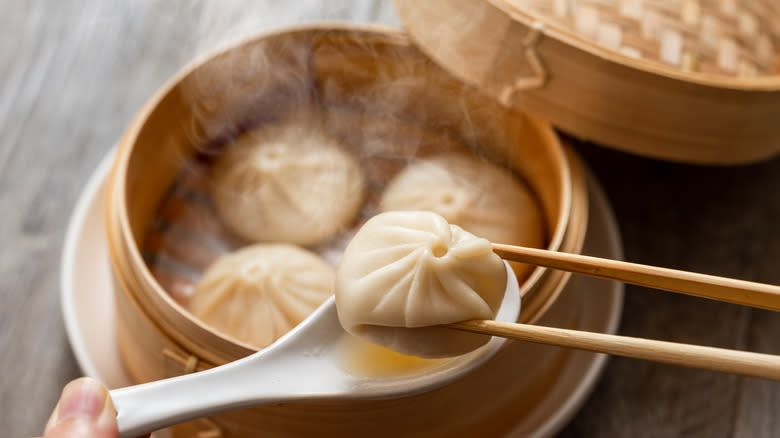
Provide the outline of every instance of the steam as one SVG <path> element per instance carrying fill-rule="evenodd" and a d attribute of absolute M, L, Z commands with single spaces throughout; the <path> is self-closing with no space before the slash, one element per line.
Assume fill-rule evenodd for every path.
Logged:
<path fill-rule="evenodd" d="M 209 169 L 215 158 L 237 137 L 260 127 L 293 118 L 313 129 L 325 129 L 357 159 L 365 173 L 368 193 L 361 213 L 352 225 L 352 230 L 376 212 L 383 189 L 411 160 L 444 152 L 471 151 L 504 163 L 512 159 L 514 138 L 504 130 L 511 115 L 496 102 L 452 76 L 421 53 L 403 34 L 382 34 L 324 25 L 320 30 L 290 31 L 257 38 L 258 31 L 316 17 L 342 16 L 337 2 L 303 1 L 302 14 L 290 15 L 286 2 L 268 2 L 261 12 L 254 2 L 244 1 L 246 8 L 221 8 L 215 3 L 206 4 L 196 27 L 201 39 L 197 49 L 201 53 L 222 52 L 195 61 L 196 66 L 180 81 L 175 96 L 184 108 L 171 122 L 180 123 L 188 144 L 181 147 L 182 172 L 162 203 L 160 211 L 172 203 L 182 204 L 150 235 L 158 241 L 148 262 L 161 273 L 155 274 L 162 283 L 167 270 L 175 271 L 180 303 L 187 302 L 185 285 L 198 280 L 188 269 L 177 268 L 170 258 L 201 273 L 204 263 L 246 243 L 234 237 L 220 222 L 209 199 Z M 313 249 L 336 265 L 352 231 L 345 230 Z M 203 242 L 204 254 L 183 248 L 189 236 L 208 234 L 217 237 L 218 243 Z M 367 1 L 352 4 L 368 16 L 374 14 Z M 187 259 L 199 254 L 197 265 Z M 197 222 L 186 217 L 199 214 Z M 197 154 L 193 161 L 192 146 Z"/>

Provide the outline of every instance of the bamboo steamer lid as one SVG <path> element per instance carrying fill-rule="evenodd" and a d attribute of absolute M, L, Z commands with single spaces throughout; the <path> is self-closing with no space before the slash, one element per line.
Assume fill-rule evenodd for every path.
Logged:
<path fill-rule="evenodd" d="M 780 7 L 775 0 L 744 2 L 733 0 L 432 0 L 422 2 L 395 0 L 396 8 L 412 39 L 427 55 L 466 83 L 477 86 L 503 104 L 545 118 L 561 129 L 576 136 L 639 155 L 689 163 L 730 165 L 764 160 L 780 152 Z"/>

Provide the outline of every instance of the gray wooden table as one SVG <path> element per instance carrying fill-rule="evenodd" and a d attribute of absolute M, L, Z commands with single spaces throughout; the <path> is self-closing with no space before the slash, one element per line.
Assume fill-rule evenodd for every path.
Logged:
<path fill-rule="evenodd" d="M 84 181 L 147 97 L 190 58 L 230 39 L 260 29 L 320 19 L 345 19 L 398 24 L 389 3 L 379 1 L 237 1 L 0 0 L 0 325 L 0 424 L 6 437 L 28 437 L 39 433 L 64 383 L 80 374 L 67 342 L 60 313 L 58 273 L 64 229 Z M 577 147 L 600 178 L 617 214 L 628 260 L 780 284 L 780 159 L 740 168 L 702 168 L 641 159 L 580 142 Z M 780 436 L 780 383 L 745 378 L 614 358 L 587 404 L 560 436 L 564 437 L 737 437 L 764 438 Z M 780 314 L 632 287 L 628 287 L 622 334 L 737 348 L 780 354 Z"/>

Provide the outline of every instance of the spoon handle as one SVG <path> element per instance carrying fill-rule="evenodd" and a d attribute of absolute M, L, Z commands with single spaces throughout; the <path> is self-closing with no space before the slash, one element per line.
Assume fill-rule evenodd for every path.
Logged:
<path fill-rule="evenodd" d="M 576 254 L 501 244 L 493 244 L 494 252 L 504 259 L 524 263 L 536 265 L 644 286 L 728 302 L 772 310 L 780 312 L 780 286 L 771 285 L 671 269 Z"/>
<path fill-rule="evenodd" d="M 244 360 L 235 362 L 204 371 L 138 385 L 112 390 L 110 394 L 118 413 L 117 417 L 119 428 L 120 438 L 133 438 L 166 427 L 196 418 L 243 407 L 256 398 L 256 388 L 239 383 L 251 376 Z"/>
<path fill-rule="evenodd" d="M 474 320 L 446 325 L 460 330 L 510 338 L 539 343 L 579 349 L 677 365 L 775 380 L 780 380 L 780 356 L 704 346 L 686 344 L 639 338 L 532 325 L 485 320 Z"/>

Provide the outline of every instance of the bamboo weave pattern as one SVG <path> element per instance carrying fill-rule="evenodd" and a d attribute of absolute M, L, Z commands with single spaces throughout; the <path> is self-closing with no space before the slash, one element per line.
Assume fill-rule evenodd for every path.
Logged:
<path fill-rule="evenodd" d="M 600 45 L 631 57 L 653 60 L 677 67 L 684 71 L 743 77 L 752 77 L 780 73 L 780 1 L 774 0 L 516 0 L 505 0 L 515 7 L 572 31 Z"/>

